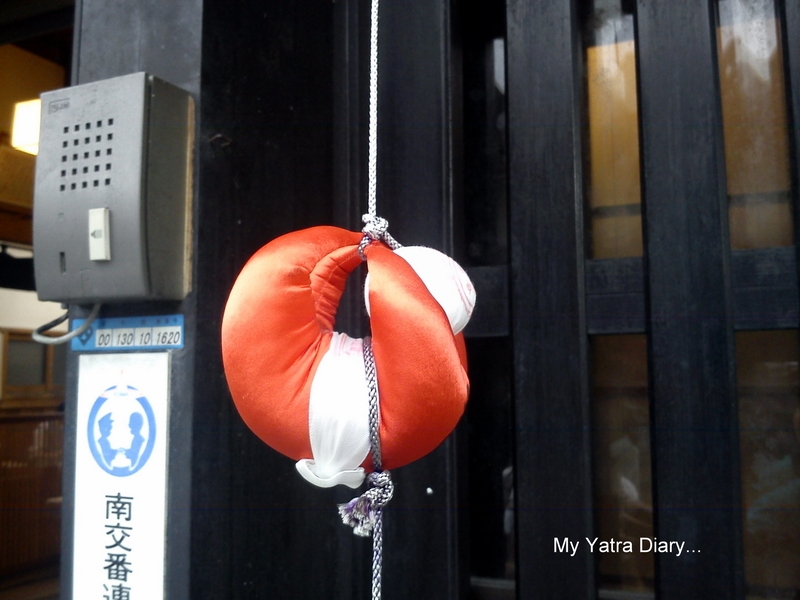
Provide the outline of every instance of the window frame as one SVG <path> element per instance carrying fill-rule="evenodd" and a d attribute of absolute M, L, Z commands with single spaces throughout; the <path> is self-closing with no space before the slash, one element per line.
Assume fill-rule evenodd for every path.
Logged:
<path fill-rule="evenodd" d="M 65 392 L 65 384 L 54 383 L 55 361 L 56 355 L 54 345 L 44 345 L 44 380 L 43 384 L 25 385 L 9 385 L 8 377 L 9 341 L 28 342 L 34 344 L 39 344 L 32 340 L 30 330 L 11 328 L 0 328 L 0 334 L 2 349 L 0 356 L 0 374 L 3 378 L 0 382 L 0 410 L 42 410 L 55 409 L 64 402 Z M 56 334 L 46 334 L 54 338 Z"/>
<path fill-rule="evenodd" d="M 576 557 L 568 561 L 546 545 L 555 529 L 572 538 L 575 527 L 592 536 L 591 460 L 576 429 L 591 427 L 586 415 L 586 374 L 585 343 L 589 335 L 646 332 L 648 340 L 656 538 L 686 539 L 684 502 L 694 507 L 729 506 L 706 519 L 692 519 L 693 535 L 704 547 L 690 562 L 657 555 L 655 596 L 666 598 L 744 597 L 737 393 L 733 352 L 735 331 L 800 327 L 798 293 L 798 235 L 794 247 L 731 252 L 729 247 L 717 51 L 715 2 L 676 1 L 664 4 L 640 0 L 635 5 L 641 168 L 645 257 L 585 260 L 582 190 L 572 183 L 581 180 L 582 62 L 578 2 L 508 1 L 509 177 L 511 223 L 510 332 L 514 339 L 517 448 L 517 505 L 518 565 L 536 565 L 536 569 L 519 570 L 517 597 L 596 597 L 594 565 Z M 798 232 L 798 164 L 800 91 L 800 8 L 793 3 L 777 2 L 783 37 L 789 125 L 795 228 Z M 540 437 L 555 429 L 577 442 L 567 455 L 555 454 Z M 539 316 L 560 306 L 585 326 L 554 327 Z M 554 528 L 553 509 L 571 497 L 576 508 Z M 673 124 L 693 123 L 693 136 L 659 127 L 666 114 Z M 716 434 L 681 435 L 681 429 L 706 423 L 718 427 Z M 692 98 L 681 97 L 680 89 L 693 89 Z M 681 363 L 688 359 L 693 368 L 681 371 Z M 701 391 L 715 388 L 711 401 Z M 692 318 L 679 317 L 688 305 Z M 585 500 L 582 518 L 578 498 Z M 575 428 L 575 412 L 583 418 Z M 702 324 L 688 325 L 696 317 Z"/>

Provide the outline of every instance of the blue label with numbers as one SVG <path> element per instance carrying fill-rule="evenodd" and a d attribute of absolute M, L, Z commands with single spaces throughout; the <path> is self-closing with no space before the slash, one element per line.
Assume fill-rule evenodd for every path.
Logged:
<path fill-rule="evenodd" d="M 96 319 L 84 333 L 72 339 L 71 348 L 76 351 L 90 351 L 153 350 L 180 349 L 184 347 L 184 316 L 179 314 L 175 315 L 139 317 L 103 318 Z M 72 324 L 72 330 L 76 329 L 84 323 L 85 319 L 75 319 Z"/>

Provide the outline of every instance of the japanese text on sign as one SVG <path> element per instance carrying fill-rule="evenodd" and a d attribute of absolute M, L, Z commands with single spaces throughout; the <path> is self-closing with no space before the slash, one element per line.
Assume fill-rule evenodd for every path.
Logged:
<path fill-rule="evenodd" d="M 106 572 L 106 582 L 119 581 L 128 583 L 128 574 L 132 573 L 132 564 L 129 560 L 132 551 L 130 539 L 132 535 L 133 525 L 133 497 L 127 496 L 118 493 L 114 495 L 105 495 L 105 526 L 108 545 L 105 546 L 107 554 L 103 568 Z M 121 583 L 104 583 L 103 587 L 105 591 L 104 600 L 131 600 L 131 588 Z"/>

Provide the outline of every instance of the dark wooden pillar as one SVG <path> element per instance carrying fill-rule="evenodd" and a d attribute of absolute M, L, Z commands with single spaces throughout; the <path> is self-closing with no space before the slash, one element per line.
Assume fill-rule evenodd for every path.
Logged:
<path fill-rule="evenodd" d="M 657 598 L 742 598 L 741 513 L 732 311 L 730 298 L 731 280 L 721 113 L 716 54 L 717 41 L 713 2 L 675 0 L 668 3 L 640 0 L 638 4 L 638 52 L 646 287 L 648 309 L 651 436 L 656 538 L 686 542 L 687 555 L 655 553 Z"/>
<path fill-rule="evenodd" d="M 202 0 L 184 2 L 128 1 L 110 3 L 94 0 L 78 0 L 75 9 L 72 85 L 82 84 L 145 70 L 190 92 L 198 104 L 200 99 Z M 165 598 L 189 598 L 192 530 L 191 506 L 192 478 L 191 466 L 194 375 L 197 342 L 196 311 L 197 293 L 193 292 L 184 302 L 123 303 L 104 306 L 101 316 L 152 315 L 182 313 L 185 318 L 186 345 L 184 349 L 173 353 L 171 369 L 171 387 L 169 468 L 167 517 L 166 576 Z M 77 353 L 69 352 L 65 420 L 65 445 L 62 536 L 62 598 L 71 598 L 73 537 L 73 516 L 76 433 Z M 73 305 L 70 316 L 85 316 L 85 311 Z M 197 208 L 199 197 L 195 188 L 194 202 Z"/>
<path fill-rule="evenodd" d="M 172 360 L 166 597 L 171 598 L 305 598 L 346 597 L 351 581 L 349 556 L 337 551 L 336 492 L 314 488 L 297 476 L 292 462 L 266 447 L 243 425 L 230 399 L 221 364 L 219 330 L 226 297 L 241 266 L 257 248 L 283 232 L 332 221 L 332 5 L 247 0 L 233 4 L 219 0 L 125 0 L 111 3 L 100 0 L 84 0 L 77 3 L 74 82 L 78 84 L 144 70 L 189 90 L 195 98 L 197 119 L 194 188 L 194 289 L 185 301 L 172 303 L 125 303 L 105 306 L 104 316 L 183 313 L 186 325 L 186 345 Z M 72 530 L 70 515 L 75 435 L 68 436 L 65 471 L 64 591 L 69 598 Z M 77 359 L 71 356 L 66 424 L 74 431 Z"/>
<path fill-rule="evenodd" d="M 459 137 L 460 109 L 460 71 L 453 3 L 448 0 L 432 0 L 411 3 L 381 2 L 379 49 L 378 212 L 390 221 L 390 231 L 402 244 L 431 246 L 451 255 L 458 249 L 454 226 L 459 211 L 460 151 Z M 458 431 L 426 458 L 395 471 L 396 495 L 386 511 L 384 594 L 385 599 L 464 599 L 468 593 L 467 549 L 460 507 L 466 503 L 463 474 L 463 440 Z M 365 208 L 366 197 L 358 205 Z"/>
<path fill-rule="evenodd" d="M 792 183 L 792 198 L 793 206 L 796 256 L 800 256 L 800 7 L 798 3 L 788 0 L 779 4 L 782 10 L 779 14 L 783 27 L 781 31 L 784 47 L 785 84 L 788 92 L 787 96 L 789 121 L 789 131 L 794 133 L 790 138 Z"/>
<path fill-rule="evenodd" d="M 507 3 L 510 242 L 510 288 L 514 370 L 516 450 L 517 581 L 519 598 L 573 599 L 594 597 L 594 557 L 589 551 L 572 556 L 554 551 L 554 539 L 583 542 L 592 532 L 592 511 L 586 321 L 580 156 L 581 80 L 577 5 L 573 0 L 512 0 Z"/>
<path fill-rule="evenodd" d="M 84 0 L 77 5 L 75 84 L 145 70 L 191 91 L 197 108 L 194 234 L 194 290 L 183 303 L 128 303 L 106 306 L 103 315 L 183 313 L 186 324 L 186 348 L 173 355 L 171 412 L 167 597 L 172 598 L 362 598 L 369 586 L 369 541 L 356 539 L 340 522 L 334 505 L 351 497 L 350 491 L 317 489 L 297 477 L 292 462 L 266 447 L 243 425 L 229 397 L 220 358 L 219 327 L 228 292 L 245 260 L 260 246 L 286 231 L 329 222 L 359 228 L 358 215 L 365 211 L 363 58 L 366 2 L 309 5 L 287 2 L 201 0 L 157 2 Z M 458 156 L 455 140 L 458 107 L 452 92 L 459 89 L 449 1 L 441 0 L 402 7 L 387 4 L 382 12 L 381 47 L 380 211 L 390 220 L 392 231 L 405 243 L 423 243 L 452 253 Z M 466 594 L 466 571 L 462 569 L 464 544 L 459 544 L 459 438 L 454 437 L 432 456 L 396 473 L 398 494 L 387 512 L 384 593 L 385 598 L 459 598 Z M 346 327 L 360 332 L 359 301 L 352 294 L 342 314 Z M 72 356 L 67 420 L 73 428 L 77 360 Z M 65 522 L 65 589 L 69 589 L 72 524 Z M 66 466 L 65 481 L 74 474 L 74 464 Z M 74 452 L 75 436 L 68 443 L 67 454 Z M 72 489 L 65 487 L 68 507 Z"/>
<path fill-rule="evenodd" d="M 298 477 L 292 461 L 269 449 L 245 427 L 230 400 L 219 357 L 219 332 L 223 308 L 233 280 L 249 256 L 266 242 L 287 231 L 330 222 L 332 190 L 332 59 L 332 5 L 248 1 L 234 3 L 204 0 L 199 155 L 200 224 L 198 229 L 197 366 L 195 371 L 192 530 L 191 598 L 312 598 L 329 596 L 339 578 L 349 575 L 339 562 L 350 557 L 337 553 L 336 492 L 314 488 Z"/>

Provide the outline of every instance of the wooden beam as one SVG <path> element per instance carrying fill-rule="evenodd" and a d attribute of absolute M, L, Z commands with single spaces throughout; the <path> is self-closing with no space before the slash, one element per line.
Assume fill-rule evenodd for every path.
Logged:
<path fill-rule="evenodd" d="M 721 104 L 717 70 L 715 2 L 639 0 L 637 14 L 639 86 L 645 251 L 645 280 L 648 309 L 651 436 L 656 538 L 685 542 L 688 554 L 655 553 L 657 598 L 705 599 L 710 598 L 743 598 L 741 491 L 734 358 L 733 310 Z"/>
<path fill-rule="evenodd" d="M 595 598 L 594 556 L 588 552 L 572 557 L 567 553 L 554 552 L 554 540 L 592 538 L 592 506 L 586 314 L 584 283 L 584 248 L 582 206 L 581 174 L 575 158 L 580 156 L 581 85 L 577 3 L 570 0 L 512 0 L 507 3 L 507 29 L 510 232 L 510 288 L 514 370 L 516 449 L 515 472 L 518 598 Z"/>

